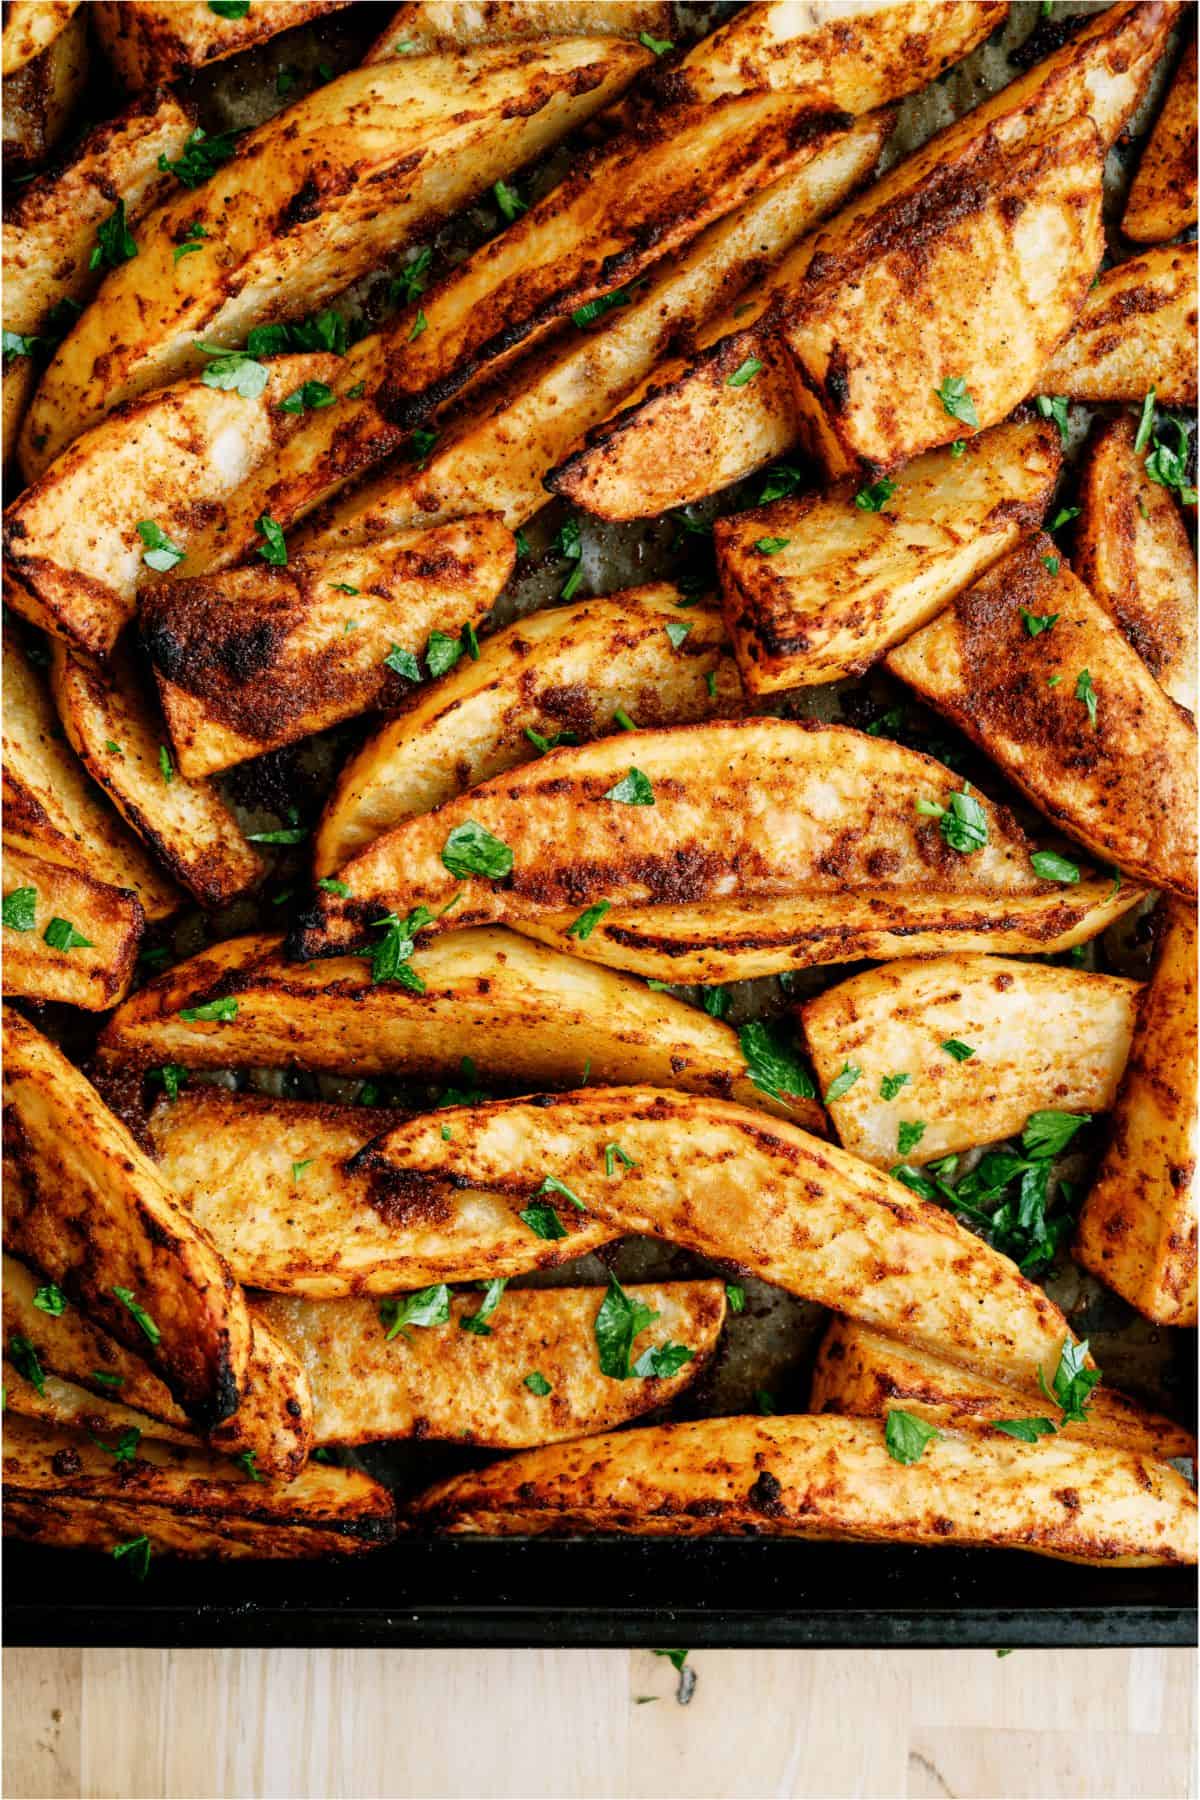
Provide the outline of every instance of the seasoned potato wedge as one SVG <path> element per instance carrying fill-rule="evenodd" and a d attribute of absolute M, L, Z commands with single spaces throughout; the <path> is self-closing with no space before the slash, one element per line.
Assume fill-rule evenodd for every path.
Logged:
<path fill-rule="evenodd" d="M 142 1065 L 174 1061 L 189 1067 L 303 1067 L 363 1076 L 384 1073 L 458 1077 L 464 1056 L 477 1063 L 484 1082 L 492 1076 L 553 1087 L 587 1072 L 597 1082 L 641 1081 L 690 1091 L 726 1095 L 773 1110 L 775 1103 L 751 1083 L 736 1035 L 729 1027 L 667 994 L 543 948 L 505 931 L 474 930 L 420 945 L 411 965 L 425 987 L 421 993 L 395 982 L 372 983 L 369 965 L 359 957 L 301 965 L 284 960 L 280 938 L 266 935 L 227 940 L 152 981 L 112 1016 L 97 1049 L 103 1063 Z M 785 1109 L 809 1128 L 821 1129 L 822 1115 L 815 1103 L 788 1093 Z M 237 1000 L 227 1020 L 186 1020 L 179 1015 L 225 997 Z"/>
<path fill-rule="evenodd" d="M 842 727 L 812 728 L 776 719 L 758 718 L 627 734 L 556 751 L 392 828 L 342 867 L 339 891 L 322 890 L 294 932 L 294 954 L 310 957 L 370 941 L 370 921 L 391 910 L 402 917 L 418 905 L 439 909 L 461 894 L 452 913 L 430 923 L 429 932 L 480 922 L 565 924 L 600 902 L 623 907 L 769 902 L 793 895 L 824 895 L 826 908 L 848 890 L 911 892 L 932 887 L 940 894 L 1017 897 L 1045 890 L 1029 863 L 1029 847 L 1013 820 L 987 806 L 988 840 L 966 856 L 950 848 L 938 826 L 916 810 L 916 801 L 944 802 L 955 778 L 937 762 L 899 745 Z M 472 874 L 457 846 L 481 831 L 500 841 L 492 874 Z M 600 916 L 574 933 L 586 955 Z"/>
<path fill-rule="evenodd" d="M 10 171 L 43 161 L 62 136 L 83 88 L 88 68 L 86 9 L 53 4 L 40 9 L 44 16 L 31 33 L 18 20 L 11 59 L 15 66 L 4 73 L 2 98 L 3 152 Z M 7 45 L 13 27 L 6 25 L 3 38 Z M 27 17 L 35 8 L 22 8 Z"/>
<path fill-rule="evenodd" d="M 402 54 L 427 54 L 477 44 L 489 44 L 549 36 L 638 37 L 643 31 L 664 39 L 672 27 L 670 0 L 407 0 L 390 16 L 388 24 L 364 59 L 368 64 Z"/>
<path fill-rule="evenodd" d="M 1191 718 L 1169 700 L 1115 624 L 1065 565 L 1049 538 L 1038 534 L 1001 561 L 942 615 L 888 655 L 888 667 L 977 741 L 1044 813 L 1101 857 L 1136 879 L 1186 894 L 1196 893 L 1196 731 Z"/>
<path fill-rule="evenodd" d="M 400 650 L 410 652 L 413 669 L 435 633 L 456 640 L 487 613 L 509 578 L 516 556 L 513 535 L 493 517 L 483 514 L 346 553 L 293 558 L 283 568 L 264 565 L 160 584 L 142 595 L 140 629 L 156 676 L 162 707 L 183 776 L 201 778 L 370 709 L 397 703 L 413 685 L 386 660 Z"/>
<path fill-rule="evenodd" d="M 995 425 L 1032 391 L 1052 350 L 1066 336 L 1083 304 L 1104 250 L 1101 210 L 1103 155 L 1095 125 L 1088 119 L 1069 123 L 1017 149 L 977 135 L 939 165 L 925 187 L 882 209 L 843 243 L 819 244 L 803 283 L 780 296 L 780 339 L 788 354 L 806 438 L 831 477 L 868 472 L 866 479 L 964 435 L 961 401 L 946 400 L 950 378 L 965 379 L 974 409 L 967 429 Z M 913 234 L 920 237 L 920 260 L 914 264 Z"/>
<path fill-rule="evenodd" d="M 1123 234 L 1135 243 L 1156 243 L 1175 237 L 1197 223 L 1197 43 L 1193 36 L 1187 45 L 1129 192 L 1122 223 Z"/>
<path fill-rule="evenodd" d="M 663 1238 L 710 1258 L 733 1263 L 777 1286 L 834 1308 L 1036 1393 L 1038 1362 L 1055 1367 L 1068 1330 L 1060 1310 L 1008 1260 L 958 1225 L 951 1215 L 874 1168 L 792 1126 L 724 1101 L 625 1087 L 448 1109 L 403 1123 L 359 1153 L 350 1166 L 375 1182 L 378 1204 L 418 1204 L 424 1194 L 463 1181 L 526 1201 L 551 1173 L 591 1214 L 626 1232 Z M 605 1152 L 615 1142 L 624 1159 Z"/>
<path fill-rule="evenodd" d="M 1197 1318 L 1196 1107 L 1197 1077 L 1196 925 L 1194 909 L 1173 901 L 1167 906 L 1157 965 L 1142 1006 L 1124 1081 L 1116 1103 L 1111 1141 L 1083 1210 L 1075 1253 L 1079 1260 L 1150 1319 L 1162 1324 L 1195 1325 Z"/>
<path fill-rule="evenodd" d="M 4 994 L 38 1001 L 63 1002 L 91 1011 L 104 1011 L 124 999 L 130 986 L 144 924 L 143 909 L 133 893 L 102 882 L 65 864 L 45 859 L 29 849 L 25 841 L 3 836 L 3 898 L 23 892 L 27 911 L 6 919 L 3 928 L 3 988 Z"/>
<path fill-rule="evenodd" d="M 1152 386 L 1161 405 L 1194 407 L 1197 397 L 1195 342 L 1197 322 L 1197 252 L 1194 244 L 1157 248 L 1106 271 L 1088 297 L 1075 327 L 1044 368 L 1037 384 L 1040 391 L 1092 402 L 1139 403 Z"/>
<path fill-rule="evenodd" d="M 17 1417 L 4 1422 L 5 1530 L 50 1543 L 104 1549 L 137 1536 L 148 1535 L 153 1549 L 200 1555 L 308 1556 L 358 1551 L 389 1540 L 394 1530 L 394 1504 L 387 1490 L 363 1472 L 311 1463 L 289 1483 L 257 1481 L 221 1457 L 150 1440 L 140 1442 L 135 1459 L 116 1464 L 113 1455 L 82 1432 L 61 1431 Z"/>
<path fill-rule="evenodd" d="M 941 1430 L 980 1432 L 993 1437 L 1010 1435 L 994 1431 L 999 1422 L 1030 1418 L 1028 1393 L 982 1377 L 916 1346 L 900 1344 L 867 1325 L 835 1316 L 823 1338 L 814 1370 L 809 1403 L 810 1412 L 883 1419 L 893 1407 L 925 1419 Z M 1195 1457 L 1196 1449 L 1194 1434 L 1174 1421 L 1145 1410 L 1129 1396 L 1102 1385 L 1090 1395 L 1084 1421 L 1053 1420 L 1062 1436 L 1098 1446 L 1106 1446 L 1161 1460 Z"/>
<path fill-rule="evenodd" d="M 800 1013 L 822 1093 L 847 1065 L 861 1072 L 851 1087 L 828 1107 L 844 1147 L 881 1168 L 903 1161 L 920 1165 L 950 1153 L 1019 1133 L 1033 1112 L 1047 1108 L 1070 1113 L 1096 1113 L 1110 1108 L 1128 1055 L 1141 985 L 1122 978 L 999 958 L 962 956 L 893 962 L 851 978 L 807 1003 Z M 900 1157 L 896 1138 L 901 1121 L 916 1118 L 926 1127 L 919 1143 Z M 881 1089 L 902 1077 L 904 1083 L 887 1099 Z"/>
<path fill-rule="evenodd" d="M 317 876 L 329 875 L 384 831 L 412 813 L 428 811 L 472 787 L 540 754 L 532 733 L 553 744 L 563 735 L 580 742 L 618 730 L 617 709 L 643 727 L 692 722 L 743 711 L 742 691 L 718 611 L 684 601 L 679 589 L 664 583 L 546 610 L 518 622 L 483 644 L 478 661 L 462 661 L 444 681 L 415 696 L 399 717 L 388 721 L 344 767 L 316 835 L 314 862 Z"/>
<path fill-rule="evenodd" d="M 89 7 L 104 53 L 127 89 L 139 89 L 238 53 L 273 36 L 338 9 L 349 0 L 256 0 L 237 17 L 227 12 L 216 12 L 203 0 L 93 0 Z"/>
<path fill-rule="evenodd" d="M 79 1071 L 12 1008 L 4 1009 L 5 1244 L 44 1271 L 121 1343 L 144 1354 L 190 1417 L 210 1426 L 234 1413 L 248 1381 L 251 1352 L 250 1320 L 241 1293 L 211 1241 L 194 1227 L 165 1186 L 157 1170 Z"/>
<path fill-rule="evenodd" d="M 264 863 L 243 836 L 232 811 L 210 783 L 188 781 L 174 769 L 165 741 L 166 732 L 130 661 L 118 657 L 106 671 L 87 665 L 56 641 L 52 661 L 51 684 L 62 723 L 71 744 L 98 785 L 105 790 L 124 819 L 203 906 L 217 908 L 257 884 L 265 872 Z"/>
<path fill-rule="evenodd" d="M 0 40 L 0 73 L 6 77 L 13 74 L 47 49 L 66 28 L 81 4 L 81 0 L 11 0 L 4 14 L 2 36 Z"/>
<path fill-rule="evenodd" d="M 5 641 L 3 655 L 3 782 L 5 839 L 39 858 L 118 889 L 131 889 L 149 920 L 165 918 L 181 904 L 182 896 L 95 789 L 65 740 L 49 694 L 39 674 L 9 637 Z"/>
<path fill-rule="evenodd" d="M 1062 465 L 1057 429 L 1047 421 L 1005 423 L 968 440 L 957 456 L 947 449 L 932 452 L 905 467 L 881 511 L 854 506 L 853 481 L 828 492 L 789 497 L 757 510 L 713 521 L 724 611 L 744 682 L 754 695 L 816 684 L 862 672 L 909 632 L 927 621 L 951 598 L 1016 543 L 1022 532 L 1039 524 Z"/>
<path fill-rule="evenodd" d="M 132 1430 L 162 1442 L 199 1448 L 202 1442 L 195 1430 L 162 1422 L 111 1397 L 96 1394 L 43 1369 L 40 1387 L 34 1385 L 6 1357 L 2 1362 L 6 1414 L 34 1420 L 52 1428 L 85 1431 L 95 1438 L 117 1440 L 122 1433 Z"/>
<path fill-rule="evenodd" d="M 1166 693 L 1194 714 L 1196 710 L 1197 678 L 1196 559 L 1185 527 L 1170 493 L 1146 475 L 1143 456 L 1135 450 L 1136 427 L 1128 416 L 1101 423 L 1090 442 L 1080 488 L 1081 514 L 1076 528 L 1073 563 L 1080 579 L 1115 621 Z"/>
<path fill-rule="evenodd" d="M 405 1330 L 406 1342 L 389 1341 L 378 1303 L 364 1299 L 325 1301 L 270 1299 L 257 1312 L 308 1367 L 316 1398 L 316 1435 L 320 1444 L 343 1445 L 410 1437 L 446 1439 L 500 1449 L 518 1449 L 612 1429 L 674 1398 L 698 1375 L 716 1347 L 725 1313 L 724 1284 L 710 1281 L 627 1287 L 628 1300 L 648 1308 L 655 1318 L 633 1341 L 631 1362 L 673 1343 L 690 1349 L 694 1356 L 671 1375 L 614 1379 L 600 1371 L 594 1327 L 606 1290 L 599 1287 L 509 1291 L 486 1317 L 486 1336 L 464 1327 L 478 1315 L 484 1299 L 479 1292 L 449 1299 L 449 1320 L 440 1327 Z M 535 1393 L 525 1379 L 539 1374 L 550 1387 Z"/>
<path fill-rule="evenodd" d="M 1052 1438 L 1030 1446 L 971 1434 L 945 1435 L 908 1467 L 890 1457 L 880 1421 L 800 1416 L 783 1418 L 719 1418 L 651 1427 L 527 1453 L 442 1481 L 416 1501 L 416 1516 L 437 1531 L 496 1535 L 601 1532 L 650 1536 L 775 1535 L 940 1545 L 992 1545 L 1105 1566 L 1183 1565 L 1195 1561 L 1195 1494 L 1175 1469 L 1127 1452 Z"/>
<path fill-rule="evenodd" d="M 494 1280 L 557 1264 L 601 1245 L 616 1235 L 614 1228 L 571 1214 L 562 1240 L 536 1238 L 503 1196 L 447 1188 L 436 1203 L 419 1209 L 375 1207 L 366 1178 L 346 1171 L 347 1160 L 403 1116 L 380 1109 L 285 1101 L 198 1085 L 155 1107 L 148 1124 L 158 1166 L 177 1199 L 217 1244 L 241 1282 L 262 1290 L 319 1299 L 412 1291 L 440 1281 Z"/>

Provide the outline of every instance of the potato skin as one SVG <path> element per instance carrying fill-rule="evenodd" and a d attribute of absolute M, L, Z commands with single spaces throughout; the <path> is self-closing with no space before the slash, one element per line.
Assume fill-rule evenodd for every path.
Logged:
<path fill-rule="evenodd" d="M 974 738 L 1044 813 L 1100 857 L 1139 881 L 1190 896 L 1196 892 L 1196 729 L 1189 716 L 1168 699 L 1111 619 L 1072 574 L 1048 537 L 1038 534 L 996 565 L 938 618 L 888 655 L 887 667 Z M 1083 671 L 1089 673 L 1096 704 L 1095 723 L 1077 689 Z M 1059 617 L 1057 624 L 1030 637 L 1024 614 Z"/>
<path fill-rule="evenodd" d="M 1194 36 L 1188 41 L 1129 192 L 1121 227 L 1125 237 L 1136 243 L 1154 243 L 1175 237 L 1197 222 L 1197 44 Z"/>
<path fill-rule="evenodd" d="M 1105 272 L 1089 293 L 1074 329 L 1046 364 L 1038 383 L 1039 390 L 1083 401 L 1139 404 L 1153 385 L 1160 406 L 1195 406 L 1197 387 L 1194 347 L 1197 323 L 1197 269 L 1194 243 L 1150 250 Z"/>
<path fill-rule="evenodd" d="M 414 1510 L 418 1521 L 439 1532 L 531 1535 L 606 1532 L 644 1536 L 772 1535 L 926 1544 L 985 1544 L 1106 1566 L 1157 1566 L 1195 1562 L 1195 1495 L 1173 1468 L 1130 1453 L 1050 1439 L 1033 1446 L 946 1433 L 909 1467 L 892 1460 L 885 1449 L 883 1424 L 872 1420 L 790 1417 L 710 1419 L 652 1427 L 527 1453 L 439 1484 L 420 1497 Z"/>
<path fill-rule="evenodd" d="M 1113 1118 L 1111 1140 L 1083 1209 L 1075 1251 L 1077 1259 L 1157 1324 L 1193 1325 L 1197 1322 L 1196 1115 L 1197 1066 L 1196 925 L 1194 907 L 1170 900 L 1164 911 L 1157 964 L 1141 1009 L 1131 1054 Z"/>

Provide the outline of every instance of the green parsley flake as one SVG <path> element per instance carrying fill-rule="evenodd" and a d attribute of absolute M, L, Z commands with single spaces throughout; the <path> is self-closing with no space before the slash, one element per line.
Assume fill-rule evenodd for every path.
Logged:
<path fill-rule="evenodd" d="M 257 548 L 257 552 L 270 566 L 287 566 L 288 556 L 283 530 L 277 521 L 264 511 L 256 522 L 256 528 L 266 542 Z"/>
<path fill-rule="evenodd" d="M 967 1045 L 960 1040 L 953 1038 L 942 1042 L 940 1048 L 956 1062 L 963 1062 L 973 1057 L 976 1053 L 973 1047 Z"/>
<path fill-rule="evenodd" d="M 762 361 L 756 357 L 752 356 L 745 359 L 739 366 L 726 380 L 726 385 L 739 388 L 745 386 L 751 382 L 764 366 Z"/>
<path fill-rule="evenodd" d="M 477 875 L 492 880 L 499 880 L 509 876 L 513 866 L 513 854 L 510 848 L 474 820 L 468 820 L 450 832 L 441 852 L 441 860 L 450 873 L 461 878 Z"/>
<path fill-rule="evenodd" d="M 830 1084 L 824 1096 L 824 1103 L 828 1105 L 840 1100 L 852 1088 L 862 1075 L 861 1067 L 847 1062 Z"/>
<path fill-rule="evenodd" d="M 588 939 L 599 922 L 611 908 L 611 902 L 600 901 L 587 908 L 567 929 L 567 934 L 582 942 Z"/>
<path fill-rule="evenodd" d="M 94 947 L 92 941 L 81 934 L 71 922 L 57 916 L 51 918 L 43 935 L 43 941 L 53 949 L 66 952 L 74 948 Z"/>
<path fill-rule="evenodd" d="M 144 547 L 142 559 L 146 566 L 159 573 L 168 572 L 186 557 L 186 549 L 174 542 L 152 519 L 138 522 L 136 528 Z"/>
<path fill-rule="evenodd" d="M 22 887 L 14 890 L 4 897 L 0 914 L 0 920 L 5 928 L 20 932 L 27 932 L 35 930 L 37 891 L 34 887 Z"/>
<path fill-rule="evenodd" d="M 238 1011 L 238 1000 L 234 997 L 228 996 L 215 999 L 192 1008 L 181 1009 L 178 1017 L 187 1022 L 208 1022 L 212 1021 L 231 1022 L 236 1019 Z"/>
<path fill-rule="evenodd" d="M 131 1315 L 137 1323 L 145 1336 L 152 1345 L 158 1345 L 161 1339 L 161 1332 L 156 1323 L 136 1299 L 129 1288 L 115 1286 L 110 1290 L 112 1294 Z"/>
<path fill-rule="evenodd" d="M 637 806 L 652 806 L 656 804 L 652 785 L 648 777 L 641 771 L 631 766 L 626 776 L 603 795 L 604 799 L 614 803 Z"/>
<path fill-rule="evenodd" d="M 910 1081 L 911 1077 L 907 1072 L 883 1076 L 880 1086 L 880 1097 L 886 1101 L 892 1101 Z"/>
<path fill-rule="evenodd" d="M 935 1428 L 922 1419 L 902 1410 L 892 1408 L 886 1416 L 885 1442 L 888 1453 L 895 1461 L 904 1465 L 912 1465 L 918 1461 L 929 1443 L 936 1440 L 940 1435 Z"/>
<path fill-rule="evenodd" d="M 974 402 L 962 377 L 946 377 L 934 391 L 947 415 L 977 430 L 979 422 Z"/>
<path fill-rule="evenodd" d="M 855 495 L 855 505 L 858 509 L 869 512 L 880 512 L 895 492 L 897 484 L 888 478 L 883 478 L 873 484 L 859 490 Z"/>

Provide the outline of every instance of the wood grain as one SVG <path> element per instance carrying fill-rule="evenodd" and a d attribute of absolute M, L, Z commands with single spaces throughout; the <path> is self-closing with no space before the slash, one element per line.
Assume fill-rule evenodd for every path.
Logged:
<path fill-rule="evenodd" d="M 969 1800 L 973 1797 L 1189 1800 L 1194 1794 L 1195 1655 L 1190 1651 L 954 1652 L 697 1651 L 690 1660 L 698 1678 L 689 1705 L 676 1703 L 677 1676 L 666 1661 L 643 1651 L 227 1651 L 11 1650 L 5 1657 L 4 1790 L 9 1800 L 89 1800 L 93 1797 L 290 1800 L 426 1796 L 444 1800 L 589 1800 L 593 1796 L 638 1796 L 640 1800 L 760 1800 L 764 1796 L 866 1796 L 870 1800 Z"/>

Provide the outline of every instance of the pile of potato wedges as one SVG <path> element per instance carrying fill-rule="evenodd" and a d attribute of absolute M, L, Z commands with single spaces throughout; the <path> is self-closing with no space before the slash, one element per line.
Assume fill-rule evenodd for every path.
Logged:
<path fill-rule="evenodd" d="M 101 1553 L 142 1582 L 160 1557 L 357 1556 L 408 1533 L 740 1535 L 1014 1548 L 1105 1567 L 1196 1562 L 1195 1436 L 1150 1373 L 1105 1347 L 1197 1325 L 1196 56 L 1194 12 L 1172 0 L 1052 7 L 998 0 L 746 0 L 408 0 L 396 10 L 332 0 L 16 0 L 4 13 L 3 1294 L 5 1532 Z M 821 1321 L 778 1398 L 723 1376 L 776 1296 Z M 388 1446 L 443 1445 L 433 1471 L 388 1479 Z"/>

